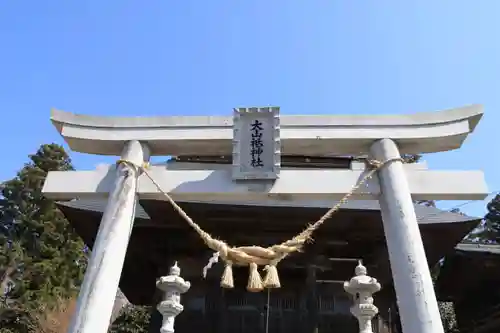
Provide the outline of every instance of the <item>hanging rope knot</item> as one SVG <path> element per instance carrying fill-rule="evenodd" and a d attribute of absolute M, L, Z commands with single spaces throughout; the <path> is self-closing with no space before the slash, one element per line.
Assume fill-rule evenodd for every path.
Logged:
<path fill-rule="evenodd" d="M 219 256 L 223 259 L 221 260 L 227 261 L 228 259 L 229 246 L 224 242 L 222 241 L 215 241 L 212 247 L 211 245 L 207 243 L 207 245 L 211 248 L 216 250 L 219 254 Z M 209 240 L 206 241 L 209 242 Z"/>
<path fill-rule="evenodd" d="M 225 265 L 224 271 L 221 280 L 221 286 L 225 288 L 234 288 L 234 282 L 232 269 L 233 265 L 242 266 L 249 266 L 249 276 L 247 288 L 249 291 L 256 292 L 263 290 L 263 288 L 280 288 L 280 282 L 277 269 L 279 262 L 294 252 L 300 252 L 306 243 L 313 241 L 312 234 L 340 208 L 356 190 L 362 186 L 374 173 L 387 164 L 394 161 L 402 161 L 402 158 L 395 158 L 382 162 L 375 160 L 367 160 L 368 164 L 373 167 L 370 171 L 365 174 L 341 200 L 332 207 L 318 220 L 314 223 L 309 225 L 300 233 L 291 239 L 279 244 L 274 245 L 266 248 L 258 246 L 253 246 L 231 247 L 223 241 L 214 238 L 206 232 L 186 214 L 186 213 L 158 183 L 151 175 L 148 170 L 150 165 L 146 162 L 140 167 L 129 161 L 120 160 L 116 163 L 127 163 L 142 170 L 146 176 L 165 197 L 167 200 L 181 216 L 198 234 L 207 246 L 215 252 L 203 271 L 205 277 L 208 269 L 221 258 Z M 263 281 L 258 271 L 258 266 L 263 266 L 266 274 Z"/>
<path fill-rule="evenodd" d="M 141 164 L 138 164 L 130 160 L 124 159 L 118 159 L 115 164 L 117 166 L 120 164 L 125 164 L 131 167 L 137 172 L 146 173 L 147 171 L 150 167 L 150 162 L 146 161 Z"/>
<path fill-rule="evenodd" d="M 373 159 L 368 159 L 367 162 L 369 165 L 375 168 L 380 168 L 383 164 L 383 163 L 377 160 Z"/>
<path fill-rule="evenodd" d="M 377 170 L 390 163 L 398 161 L 403 162 L 404 162 L 404 159 L 400 157 L 395 157 L 397 158 L 392 158 L 387 160 L 383 162 L 375 159 L 370 159 L 366 160 L 367 163 L 377 171 Z"/>
<path fill-rule="evenodd" d="M 116 164 L 115 164 L 117 168 L 121 163 L 128 166 L 133 169 L 134 169 L 134 171 L 138 172 L 143 169 L 141 165 L 138 165 L 132 161 L 125 159 L 121 159 L 117 160 Z"/>
<path fill-rule="evenodd" d="M 300 251 L 302 247 L 310 237 L 311 232 L 306 229 L 306 232 L 286 242 L 266 248 L 255 246 L 229 247 L 225 242 L 211 238 L 208 234 L 204 233 L 202 237 L 206 244 L 217 253 L 220 258 L 225 262 L 225 266 L 220 285 L 224 288 L 234 288 L 234 281 L 232 269 L 233 265 L 244 266 L 249 266 L 249 278 L 247 286 L 247 290 L 253 292 L 258 292 L 266 288 L 280 288 L 281 285 L 277 269 L 277 264 L 291 253 Z M 264 266 L 266 274 L 263 281 L 258 271 L 258 266 Z"/>

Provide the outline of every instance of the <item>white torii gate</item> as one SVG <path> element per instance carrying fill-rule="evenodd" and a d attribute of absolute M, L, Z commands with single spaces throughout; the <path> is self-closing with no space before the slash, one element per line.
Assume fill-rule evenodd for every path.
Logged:
<path fill-rule="evenodd" d="M 233 165 L 203 169 L 192 165 L 190 170 L 153 165 L 149 172 L 164 190 L 177 200 L 190 201 L 233 202 L 260 204 L 272 202 L 316 203 L 337 200 L 349 192 L 365 173 L 365 169 L 331 170 L 287 169 L 280 166 L 280 154 L 325 155 L 367 155 L 381 162 L 399 158 L 401 154 L 431 153 L 457 149 L 474 129 L 483 114 L 480 105 L 449 110 L 409 115 L 349 116 L 279 116 L 279 108 L 236 109 L 233 117 L 93 117 L 57 111 L 52 111 L 52 121 L 72 150 L 92 154 L 122 156 L 116 167 L 100 167 L 93 171 L 50 172 L 43 188 L 44 196 L 54 199 L 68 199 L 100 196 L 109 198 L 99 229 L 78 301 L 77 309 L 69 333 L 106 333 L 134 219 L 134 210 L 137 199 L 165 199 L 150 179 L 140 174 L 140 166 L 153 155 L 233 155 Z M 354 193 L 350 200 L 379 199 L 402 325 L 405 333 L 444 333 L 425 253 L 413 206 L 413 200 L 482 200 L 488 192 L 482 171 L 432 171 L 409 165 L 405 166 L 397 160 L 386 165 L 378 171 L 378 177 L 369 180 L 365 188 Z M 270 163 L 263 172 L 252 172 L 250 165 L 249 134 L 245 130 L 255 118 L 268 127 L 262 142 L 272 147 L 271 152 L 264 150 L 263 160 Z"/>

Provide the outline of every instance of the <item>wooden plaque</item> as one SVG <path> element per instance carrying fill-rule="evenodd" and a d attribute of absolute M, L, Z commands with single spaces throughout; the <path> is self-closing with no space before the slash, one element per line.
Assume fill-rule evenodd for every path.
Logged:
<path fill-rule="evenodd" d="M 234 109 L 233 130 L 233 152 L 232 156 L 233 164 L 233 179 L 238 180 L 271 180 L 279 178 L 281 159 L 280 130 L 279 121 L 279 107 L 263 107 L 261 108 L 242 108 Z"/>

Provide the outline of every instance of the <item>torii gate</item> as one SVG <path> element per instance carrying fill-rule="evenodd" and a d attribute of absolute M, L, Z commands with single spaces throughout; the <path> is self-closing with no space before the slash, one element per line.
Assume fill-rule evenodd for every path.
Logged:
<path fill-rule="evenodd" d="M 219 170 L 172 170 L 162 166 L 151 166 L 149 173 L 163 190 L 177 200 L 205 201 L 258 202 L 269 200 L 340 200 L 361 179 L 367 170 L 327 170 L 285 169 L 280 167 L 280 154 L 335 155 L 367 155 L 379 161 L 391 161 L 377 172 L 378 176 L 370 179 L 362 190 L 353 192 L 351 200 L 379 200 L 402 324 L 405 333 L 444 333 L 412 200 L 483 200 L 488 192 L 482 171 L 435 171 L 404 167 L 399 159 L 401 155 L 438 152 L 457 149 L 474 129 L 483 114 L 481 106 L 470 106 L 443 111 L 410 115 L 346 116 L 279 116 L 279 107 L 235 109 L 233 117 L 139 117 L 131 118 L 83 116 L 59 111 L 52 111 L 52 122 L 73 151 L 93 154 L 121 156 L 116 167 L 100 168 L 93 171 L 50 172 L 43 188 L 45 196 L 52 199 L 69 199 L 100 196 L 109 198 L 99 229 L 78 301 L 78 305 L 69 333 L 106 333 L 133 224 L 135 205 L 138 198 L 164 200 L 163 194 L 141 171 L 140 167 L 152 156 L 203 155 L 233 155 L 233 165 Z M 252 125 L 261 124 L 262 131 L 253 133 L 253 138 L 260 137 L 259 142 L 252 141 Z"/>

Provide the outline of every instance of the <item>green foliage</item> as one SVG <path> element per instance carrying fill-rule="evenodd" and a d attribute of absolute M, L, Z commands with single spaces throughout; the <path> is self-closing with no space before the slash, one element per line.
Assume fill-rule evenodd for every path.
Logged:
<path fill-rule="evenodd" d="M 37 323 L 30 314 L 30 312 L 23 307 L 15 303 L 2 303 L 0 306 L 0 333 L 28 333 L 37 332 Z"/>
<path fill-rule="evenodd" d="M 43 183 L 49 171 L 72 170 L 71 161 L 62 146 L 54 144 L 41 145 L 35 154 L 29 156 L 29 160 L 14 178 L 3 183 L 1 190 L 2 199 L 0 206 L 0 275 L 2 284 L 9 280 L 14 283 L 14 287 L 3 297 L 5 302 L 9 301 L 9 306 L 18 310 L 18 315 L 12 316 L 12 312 L 0 312 L 0 320 L 4 329 L 18 326 L 18 322 L 29 321 L 25 314 L 53 303 L 58 299 L 70 297 L 76 293 L 82 280 L 86 264 L 86 257 L 83 251 L 84 245 L 52 200 L 45 198 L 42 194 Z"/>
<path fill-rule="evenodd" d="M 84 245 L 53 201 L 46 198 L 42 195 L 43 184 L 49 171 L 60 171 L 73 170 L 70 158 L 61 146 L 54 144 L 41 145 L 35 154 L 29 156 L 29 162 L 24 165 L 15 177 L 1 184 L 0 213 L 0 333 L 38 333 L 47 331 L 40 320 L 46 317 L 57 317 L 59 321 L 67 322 L 72 314 L 72 309 L 56 312 L 61 299 L 72 300 L 78 291 L 82 281 L 87 262 Z M 131 333 L 147 332 L 149 318 L 149 308 L 129 306 L 110 328 L 110 332 Z M 14 286 L 9 292 L 3 295 L 4 288 L 12 281 Z M 50 332 L 60 332 L 56 328 L 51 328 Z"/>
<path fill-rule="evenodd" d="M 416 154 L 404 154 L 400 157 L 402 157 L 404 163 L 415 163 L 419 162 L 422 158 L 422 155 Z"/>
<path fill-rule="evenodd" d="M 108 332 L 111 333 L 147 333 L 150 317 L 151 311 L 151 307 L 141 306 L 134 306 L 130 305 L 132 306 L 127 307 L 120 317 L 119 316 L 111 326 Z"/>
<path fill-rule="evenodd" d="M 487 212 L 482 222 L 478 226 L 466 239 L 467 241 L 472 242 L 486 244 L 500 244 L 500 194 L 497 194 L 487 205 Z"/>
<path fill-rule="evenodd" d="M 484 218 L 484 224 L 482 232 L 479 233 L 478 236 L 483 242 L 492 243 L 500 243 L 500 194 L 497 194 L 487 205 L 487 213 Z"/>

